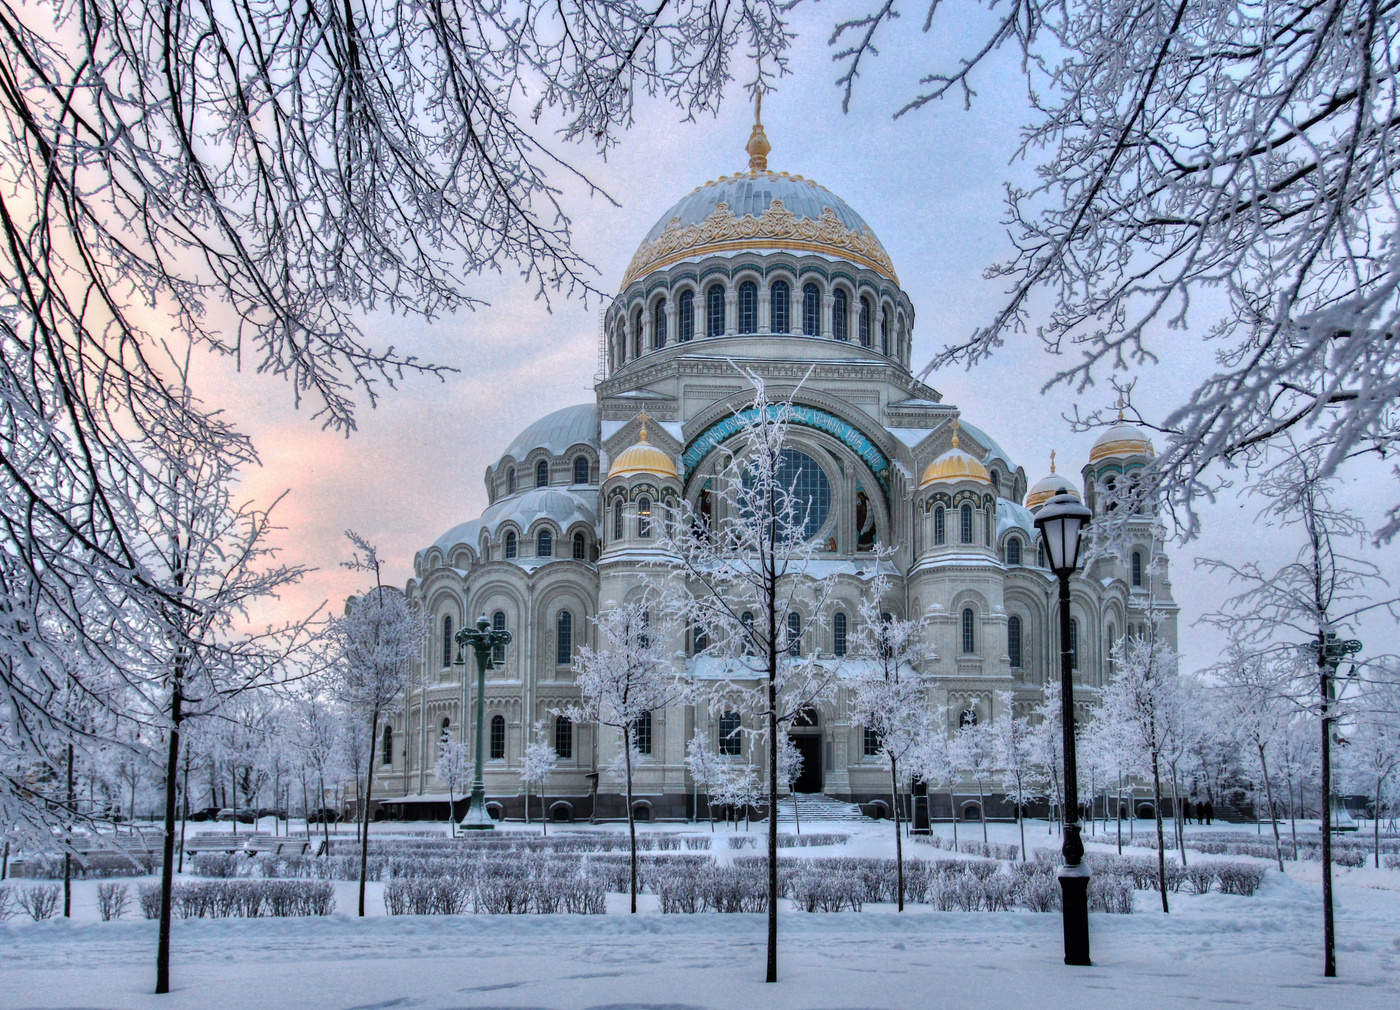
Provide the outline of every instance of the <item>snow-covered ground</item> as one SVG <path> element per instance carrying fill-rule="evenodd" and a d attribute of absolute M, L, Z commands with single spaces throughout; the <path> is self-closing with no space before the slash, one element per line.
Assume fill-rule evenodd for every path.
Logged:
<path fill-rule="evenodd" d="M 762 915 L 661 915 L 648 895 L 636 917 L 625 914 L 625 897 L 611 896 L 607 916 L 534 916 L 388 917 L 378 885 L 371 885 L 367 919 L 355 918 L 355 884 L 337 884 L 337 914 L 324 919 L 177 920 L 174 925 L 174 993 L 152 997 L 155 926 L 133 908 L 122 922 L 98 922 L 95 882 L 78 882 L 72 921 L 13 920 L 0 927 L 5 960 L 0 976 L 0 1007 L 368 1008 L 372 1007 L 727 1008 L 1238 1006 L 1320 1008 L 1400 1008 L 1400 871 L 1341 870 L 1336 877 L 1339 980 L 1322 979 L 1317 864 L 1301 863 L 1282 876 L 1274 872 L 1255 897 L 1174 894 L 1171 915 L 1162 915 L 1153 894 L 1139 892 L 1134 915 L 1092 915 L 1093 967 L 1063 966 L 1059 914 L 936 912 L 917 904 L 901 915 L 887 905 L 834 914 L 782 913 L 779 985 L 763 985 L 764 923 Z M 850 833 L 851 841 L 839 849 L 784 849 L 785 856 L 893 855 L 889 824 L 813 823 L 802 830 Z M 1058 845 L 1043 823 L 1026 829 L 1031 848 Z M 1017 841 L 1015 825 L 990 825 L 992 841 Z M 947 858 L 948 852 L 910 843 L 909 855 Z M 960 838 L 981 840 L 980 826 L 963 825 Z M 649 825 L 646 831 L 674 831 L 687 826 Z"/>

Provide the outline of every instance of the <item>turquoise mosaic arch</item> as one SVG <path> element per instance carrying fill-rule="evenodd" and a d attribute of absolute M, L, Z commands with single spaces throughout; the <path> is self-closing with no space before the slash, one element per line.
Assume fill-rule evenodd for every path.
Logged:
<path fill-rule="evenodd" d="M 820 408 L 802 405 L 768 405 L 769 417 L 776 417 L 779 410 L 790 410 L 789 423 L 823 432 L 836 438 L 865 462 L 888 493 L 890 460 L 867 436 L 852 424 Z M 745 421 L 757 418 L 757 408 L 749 408 L 719 420 L 707 428 L 690 442 L 682 456 L 682 461 L 687 478 L 715 447 L 739 431 Z"/>

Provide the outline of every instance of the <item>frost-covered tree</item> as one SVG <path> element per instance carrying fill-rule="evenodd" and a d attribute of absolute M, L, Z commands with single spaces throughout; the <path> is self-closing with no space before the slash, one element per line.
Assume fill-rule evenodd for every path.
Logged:
<path fill-rule="evenodd" d="M 462 787 L 470 780 L 471 770 L 471 758 L 467 745 L 461 742 L 443 738 L 438 744 L 433 775 L 447 787 L 449 799 L 448 808 L 448 820 L 451 825 L 451 834 L 456 834 L 455 799 Z M 527 794 L 527 815 L 528 813 L 528 792 Z"/>
<path fill-rule="evenodd" d="M 1380 824 L 1384 810 L 1390 808 L 1393 816 L 1394 782 L 1400 770 L 1400 680 L 1393 665 L 1389 671 L 1371 685 L 1356 703 L 1352 728 L 1348 734 L 1345 761 L 1352 780 L 1358 789 L 1371 797 L 1373 825 L 1373 856 L 1375 868 L 1380 868 Z"/>
<path fill-rule="evenodd" d="M 1035 728 L 1030 715 L 1016 715 L 1013 695 L 1010 691 L 997 693 L 998 703 L 1003 715 L 992 724 L 996 764 L 1001 774 L 1001 785 L 1006 799 L 1014 804 L 1020 837 L 1020 847 L 1022 862 L 1026 860 L 1026 849 L 1023 814 L 1025 805 L 1036 796 L 1032 784 L 1035 780 L 1038 767 L 1039 749 L 1036 744 Z"/>
<path fill-rule="evenodd" d="M 801 775 L 804 766 L 801 752 L 788 734 L 783 734 L 779 740 L 777 759 L 779 781 L 788 789 L 793 808 L 796 833 L 800 835 L 800 816 L 795 785 Z"/>
<path fill-rule="evenodd" d="M 1036 183 L 1006 190 L 1013 254 L 992 270 L 1008 282 L 1009 293 L 987 325 L 939 353 L 930 367 L 981 360 L 1026 329 L 1072 360 L 1057 377 L 1079 391 L 1112 372 L 1154 362 L 1184 328 L 1204 335 L 1218 364 L 1160 424 L 1167 441 L 1144 476 L 1140 493 L 1179 508 L 1192 531 L 1197 500 L 1211 489 L 1209 473 L 1244 461 L 1286 432 L 1325 448 L 1318 460 L 1324 476 L 1357 452 L 1391 453 L 1400 434 L 1392 407 L 1400 393 L 1400 279 L 1394 209 L 1400 199 L 1397 51 L 1400 27 L 1389 3 L 1370 1 L 1240 3 L 1230 0 L 990 1 L 958 4 L 926 0 L 923 27 L 938 43 L 921 74 L 922 87 L 896 113 L 910 114 L 948 97 L 972 100 L 977 78 L 998 72 L 993 53 L 1013 49 L 1027 78 L 1031 119 L 1022 132 L 1021 153 L 1038 158 Z M 902 33 L 895 3 L 877 2 L 839 24 L 832 36 L 847 99 L 885 34 Z M 945 21 L 963 30 L 970 7 L 994 9 L 985 32 L 949 49 Z M 1400 530 L 1400 507 L 1393 503 L 1382 539 Z"/>
<path fill-rule="evenodd" d="M 849 654 L 859 665 L 856 676 L 844 685 L 851 691 L 851 717 L 876 739 L 879 753 L 889 765 L 891 806 L 896 845 L 898 911 L 904 911 L 904 872 L 900 809 L 900 776 L 909 772 L 901 763 L 924 742 L 931 729 L 927 685 L 919 674 L 916 664 L 931 657 L 925 642 L 925 621 L 898 619 L 884 610 L 888 589 L 887 579 L 877 578 L 870 583 L 859 603 L 856 625 Z"/>
<path fill-rule="evenodd" d="M 1160 614 L 1150 616 L 1146 634 L 1122 637 L 1111 653 L 1115 674 L 1103 691 L 1103 709 L 1109 719 L 1123 726 L 1128 744 L 1136 751 L 1151 774 L 1157 845 L 1159 888 L 1164 913 L 1169 912 L 1165 868 L 1165 843 L 1162 810 L 1162 774 L 1165 753 L 1172 744 L 1180 715 L 1176 655 L 1158 636 Z"/>
<path fill-rule="evenodd" d="M 974 719 L 962 724 L 953 738 L 950 750 L 953 766 L 958 772 L 972 777 L 977 784 L 979 819 L 981 823 L 984 845 L 988 843 L 987 819 L 985 801 L 986 787 L 998 771 L 996 741 L 990 723 Z"/>
<path fill-rule="evenodd" d="M 576 723 L 589 722 L 618 731 L 622 775 L 625 786 L 629 837 L 631 913 L 636 913 L 638 873 L 633 787 L 637 726 L 642 719 L 664 708 L 682 695 L 682 684 L 677 676 L 666 644 L 669 628 L 652 617 L 663 612 L 658 598 L 644 591 L 626 602 L 610 605 L 593 619 L 597 645 L 580 645 L 574 660 L 573 669 L 581 701 L 559 711 Z"/>
<path fill-rule="evenodd" d="M 359 916 L 364 917 L 368 838 L 369 811 L 372 800 L 372 782 L 381 719 L 399 710 L 414 661 L 427 634 L 426 621 L 401 592 L 382 585 L 377 550 L 353 530 L 345 533 L 355 551 L 346 568 L 374 575 L 374 588 L 348 601 L 343 616 L 332 621 L 330 631 L 337 662 L 337 695 L 360 722 L 360 734 L 367 742 L 367 754 L 362 768 L 363 790 L 359 798 L 360 844 Z"/>
<path fill-rule="evenodd" d="M 789 457 L 788 433 L 793 414 L 791 392 L 784 399 L 770 394 L 761 375 L 737 366 L 741 378 L 754 389 L 752 398 L 735 412 L 736 432 L 714 451 L 723 454 L 711 482 L 711 511 L 703 513 L 687 500 L 670 517 L 656 547 L 669 558 L 671 603 L 680 617 L 703 632 L 709 642 L 707 653 L 721 658 L 728 675 L 724 688 L 709 693 L 715 706 L 738 700 L 753 719 L 747 730 L 765 748 L 768 824 L 768 885 L 766 982 L 777 982 L 777 937 L 779 901 L 777 827 L 779 737 L 802 713 L 831 694 L 835 675 L 802 646 L 802 638 L 822 629 L 835 581 L 831 576 L 816 577 L 819 546 L 807 523 L 812 503 L 799 487 L 800 472 Z"/>
<path fill-rule="evenodd" d="M 540 798 L 542 834 L 546 834 L 549 815 L 545 792 L 549 777 L 559 763 L 559 754 L 548 737 L 548 722 L 542 719 L 534 723 L 531 740 L 526 745 L 522 758 L 520 775 L 525 794 L 526 822 L 529 822 L 529 795 L 532 785 Z"/>
<path fill-rule="evenodd" d="M 1231 643 L 1225 661 L 1214 671 L 1227 700 L 1229 725 L 1240 745 L 1257 764 L 1274 837 L 1276 860 L 1279 870 L 1283 872 L 1282 846 L 1274 805 L 1269 760 L 1277 742 L 1286 730 L 1293 707 L 1288 698 L 1291 671 L 1248 650 L 1238 643 Z"/>
<path fill-rule="evenodd" d="M 1337 719 L 1342 715 L 1337 665 L 1342 656 L 1329 653 L 1360 614 L 1379 609 L 1395 610 L 1395 599 L 1378 596 L 1385 585 L 1374 562 L 1346 551 L 1348 540 L 1360 547 L 1366 537 L 1365 527 L 1354 514 L 1334 500 L 1335 482 L 1325 476 L 1327 463 L 1322 449 L 1295 446 L 1249 487 L 1264 503 L 1258 515 L 1258 525 L 1301 543 L 1292 561 L 1272 571 L 1253 561 L 1235 562 L 1207 558 L 1200 563 L 1209 571 L 1227 576 L 1240 591 L 1207 619 L 1227 630 L 1249 652 L 1290 665 L 1294 680 L 1290 696 L 1316 719 L 1319 743 L 1324 978 L 1336 976 L 1331 860 L 1332 743 Z"/>
<path fill-rule="evenodd" d="M 705 792 L 707 809 L 712 831 L 714 830 L 714 818 L 713 809 L 714 801 L 723 790 L 729 767 L 713 750 L 704 734 L 697 731 L 688 742 L 686 750 L 686 765 L 696 792 Z M 695 814 L 698 818 L 698 798 L 697 794 Z"/>

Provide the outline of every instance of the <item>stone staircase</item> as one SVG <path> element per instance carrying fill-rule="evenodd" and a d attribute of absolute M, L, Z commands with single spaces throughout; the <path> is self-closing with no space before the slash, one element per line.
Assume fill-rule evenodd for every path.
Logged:
<path fill-rule="evenodd" d="M 811 821 L 857 821 L 865 819 L 857 804 L 837 800 L 823 794 L 790 794 L 779 799 L 778 806 L 778 823 L 793 823 L 798 819 L 793 810 L 794 797 L 797 802 L 796 812 L 804 823 Z"/>

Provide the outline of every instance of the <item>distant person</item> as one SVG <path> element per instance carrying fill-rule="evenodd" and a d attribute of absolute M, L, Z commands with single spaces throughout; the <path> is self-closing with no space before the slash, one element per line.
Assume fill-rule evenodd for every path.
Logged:
<path fill-rule="evenodd" d="M 1208 825 L 1212 824 L 1214 811 L 1212 802 L 1208 797 L 1204 803 L 1204 823 Z"/>
<path fill-rule="evenodd" d="M 1190 824 L 1192 820 L 1193 808 L 1193 803 L 1189 798 L 1183 801 L 1182 810 L 1183 823 Z"/>

